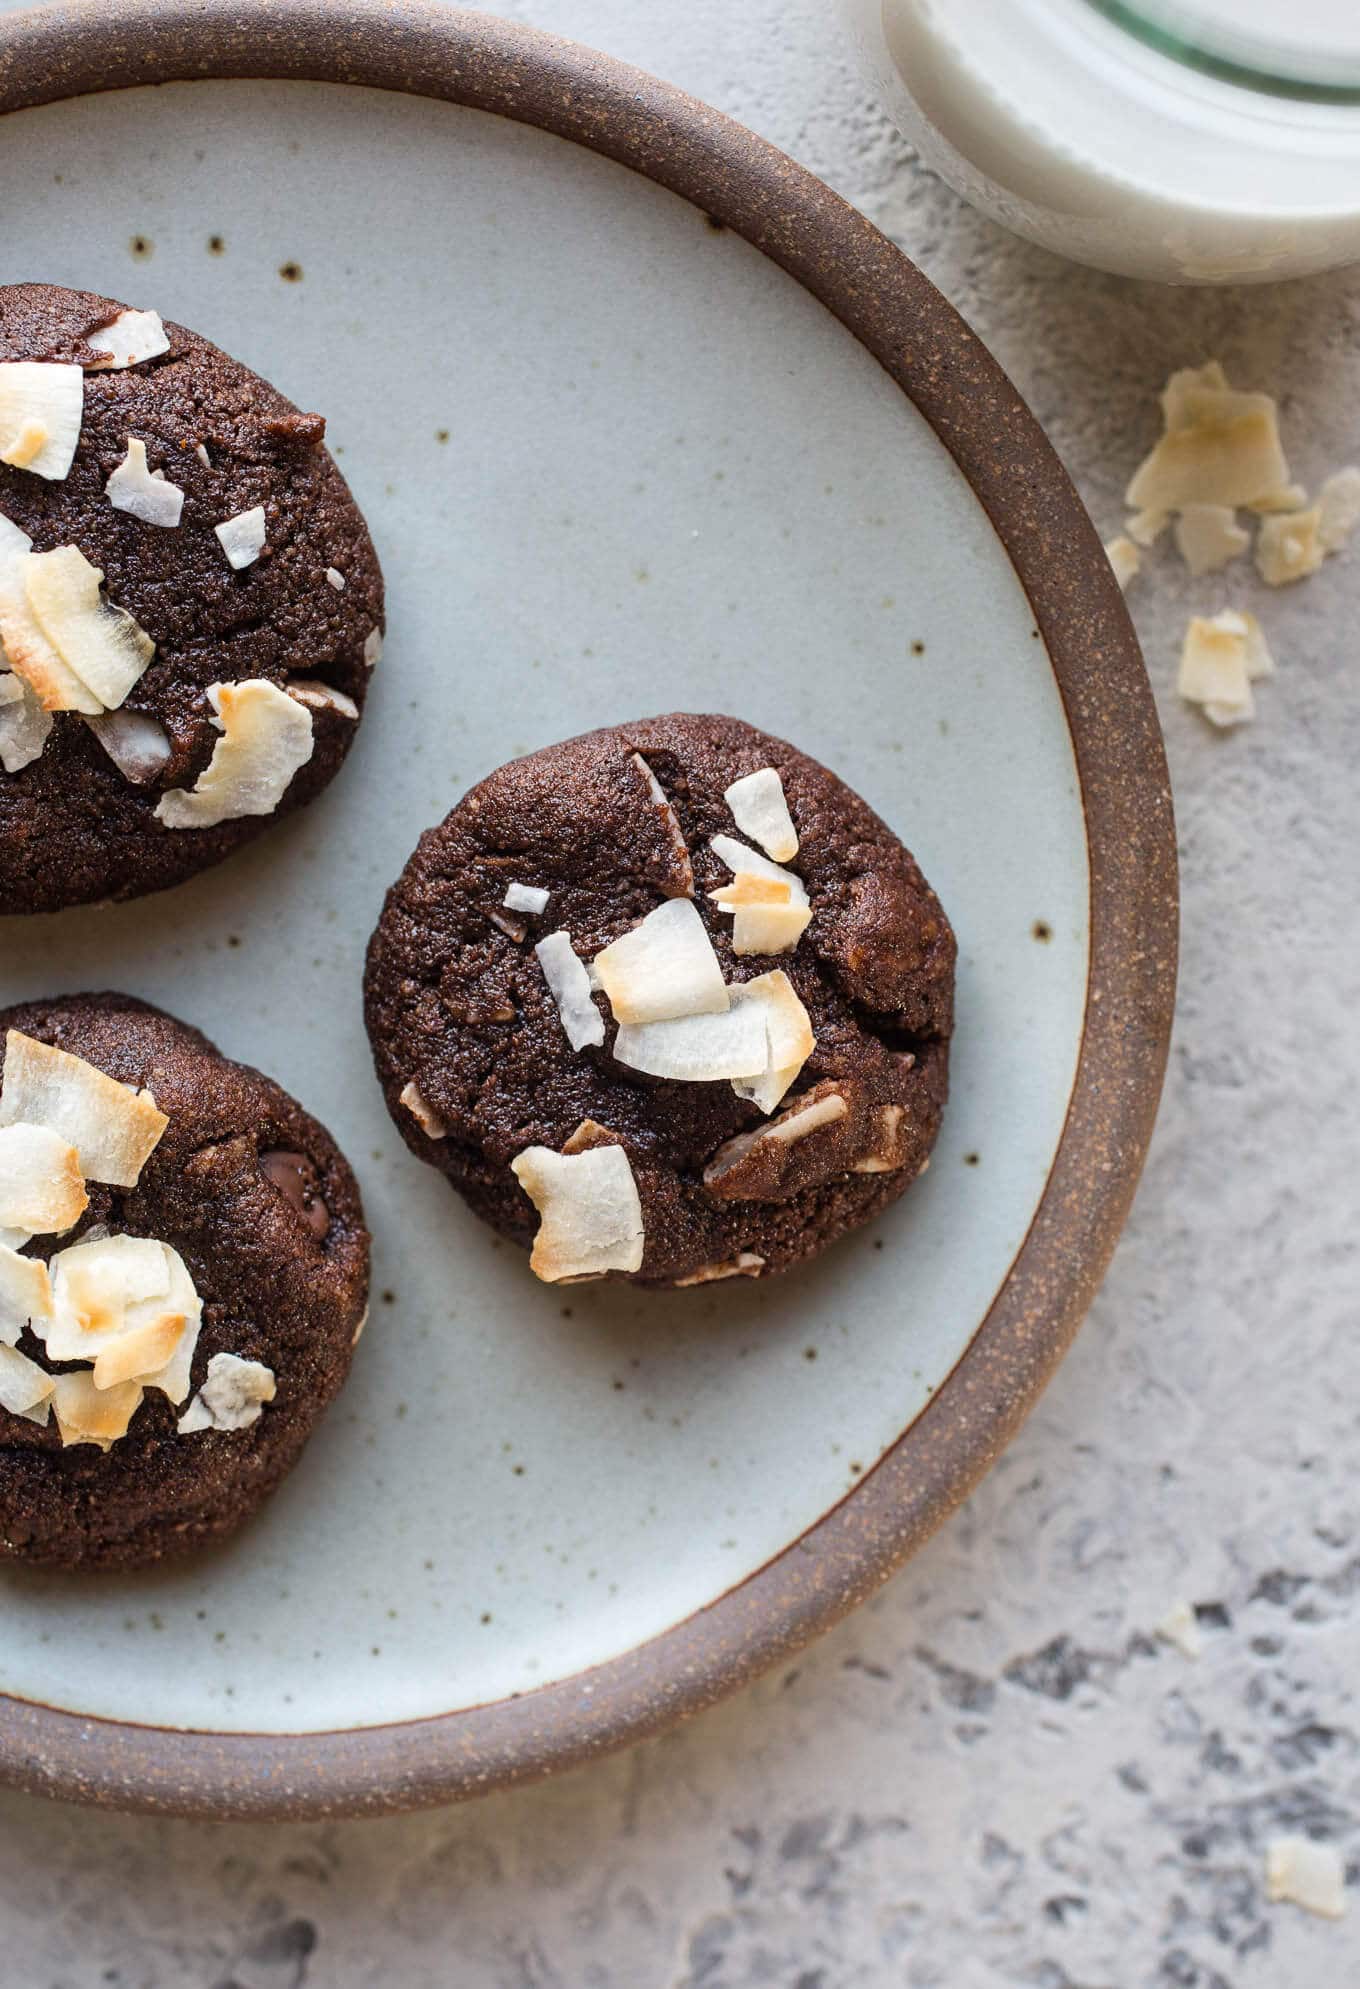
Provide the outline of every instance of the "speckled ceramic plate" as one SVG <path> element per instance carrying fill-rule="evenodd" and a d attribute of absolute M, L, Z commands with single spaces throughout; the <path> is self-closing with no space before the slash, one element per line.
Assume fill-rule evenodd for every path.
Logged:
<path fill-rule="evenodd" d="M 0 37 L 0 275 L 92 287 L 195 325 L 329 419 L 331 439 L 372 525 L 390 583 L 389 639 L 357 750 L 324 799 L 217 872 L 142 904 L 0 925 L 0 999 L 112 985 L 161 1002 L 278 1077 L 333 1128 L 361 1174 L 376 1241 L 374 1317 L 346 1394 L 268 1514 L 230 1547 L 182 1570 L 112 1582 L 0 1576 L 0 1777 L 70 1797 L 219 1814 L 374 1809 L 436 1800 L 552 1770 L 702 1706 L 833 1620 L 906 1555 L 993 1459 L 1063 1352 L 1112 1248 L 1140 1167 L 1161 1077 L 1174 977 L 1175 854 L 1160 739 L 1132 633 L 1094 535 L 1053 454 L 994 362 L 913 267 L 827 190 L 751 135 L 661 84 L 564 42 L 475 16 L 399 4 L 100 4 L 5 19 Z M 362 945 L 417 834 L 494 764 L 582 728 L 672 706 L 733 711 L 795 740 L 858 787 L 916 850 L 961 935 L 955 1090 L 932 1170 L 901 1206 L 798 1278 L 673 1296 L 544 1289 L 395 1138 L 373 1080 L 359 1012 Z"/>

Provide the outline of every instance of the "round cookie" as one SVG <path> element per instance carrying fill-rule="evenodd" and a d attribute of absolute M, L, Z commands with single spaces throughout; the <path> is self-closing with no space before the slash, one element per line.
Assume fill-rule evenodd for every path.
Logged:
<path fill-rule="evenodd" d="M 443 1171 L 481 1217 L 526 1247 L 541 1277 L 616 1275 L 657 1287 L 778 1273 L 812 1256 L 892 1202 L 926 1166 L 946 1096 L 956 943 L 946 917 L 909 852 L 856 794 L 796 748 L 730 717 L 676 714 L 595 731 L 499 768 L 425 835 L 390 893 L 368 951 L 366 1023 L 389 1110 L 412 1151 Z M 759 1056 L 767 1063 L 791 1014 L 801 1060 L 778 1073 L 750 1074 L 749 1009 L 770 1000 Z M 776 851 L 789 846 L 767 822 L 771 800 L 790 812 L 798 850 L 780 866 L 740 829 L 726 791 L 769 768 L 733 802 Z M 783 899 L 768 925 L 713 901 L 736 884 L 754 899 Z M 600 962 L 593 991 L 584 965 L 648 920 L 645 936 Z M 743 1066 L 746 1079 L 686 1079 L 658 1073 Z M 706 1010 L 647 1030 L 647 1008 Z"/>
<path fill-rule="evenodd" d="M 367 528 L 323 440 L 325 425 L 194 332 L 89 293 L 27 283 L 0 289 L 0 914 L 47 911 L 94 900 L 129 898 L 171 886 L 221 860 L 281 815 L 311 801 L 336 773 L 356 733 L 383 621 L 383 581 Z"/>
<path fill-rule="evenodd" d="M 347 1373 L 366 1310 L 370 1245 L 355 1177 L 330 1135 L 272 1080 L 222 1056 L 200 1032 L 130 997 L 102 993 L 35 1002 L 0 1012 L 0 1217 L 25 1217 L 0 1254 L 0 1553 L 37 1566 L 127 1570 L 199 1548 L 234 1531 L 284 1479 Z M 66 1141 L 79 1154 L 67 1206 L 23 1208 L 13 1197 L 53 1192 L 13 1166 L 14 1153 L 55 1151 Z"/>

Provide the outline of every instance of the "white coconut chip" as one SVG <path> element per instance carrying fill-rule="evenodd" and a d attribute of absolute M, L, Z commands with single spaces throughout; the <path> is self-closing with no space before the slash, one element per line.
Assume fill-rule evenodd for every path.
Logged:
<path fill-rule="evenodd" d="M 1229 609 L 1211 618 L 1191 617 L 1183 642 L 1177 688 L 1183 698 L 1202 707 L 1207 717 L 1221 728 L 1251 720 L 1255 710 L 1251 686 L 1252 678 L 1272 674 L 1273 664 L 1258 625 L 1250 618 Z"/>
<path fill-rule="evenodd" d="M 765 767 L 735 781 L 724 790 L 724 796 L 739 831 L 758 844 L 769 858 L 781 864 L 790 861 L 798 852 L 799 838 L 790 814 L 781 777 L 775 768 Z"/>
<path fill-rule="evenodd" d="M 88 335 L 84 342 L 102 357 L 89 363 L 88 370 L 122 370 L 159 356 L 171 349 L 160 314 L 153 310 L 126 309 L 107 325 Z"/>
<path fill-rule="evenodd" d="M 275 1399 L 277 1389 L 275 1373 L 264 1364 L 228 1353 L 218 1353 L 210 1359 L 204 1385 L 176 1426 L 181 1435 L 202 1430 L 233 1431 L 249 1427 L 259 1420 L 265 1405 Z"/>
<path fill-rule="evenodd" d="M 275 811 L 298 770 L 310 759 L 314 744 L 311 712 L 267 679 L 252 679 L 233 684 L 213 684 L 206 693 L 216 715 L 214 722 L 223 735 L 216 743 L 210 762 L 191 790 L 171 789 L 161 797 L 154 813 L 169 829 L 198 829 L 249 816 L 267 816 Z"/>
<path fill-rule="evenodd" d="M 64 1137 L 42 1125 L 20 1122 L 0 1126 L 0 1223 L 36 1234 L 60 1233 L 72 1227 L 89 1204 L 76 1150 Z"/>
<path fill-rule="evenodd" d="M 749 905 L 736 909 L 733 928 L 733 949 L 736 956 L 775 955 L 793 951 L 812 917 L 810 907 L 791 905 Z"/>
<path fill-rule="evenodd" d="M 713 1265 L 708 1265 L 689 1275 L 672 1281 L 675 1288 L 686 1288 L 739 1276 L 757 1277 L 765 1265 L 767 1259 L 755 1253 L 742 1251 L 733 1259 Z"/>
<path fill-rule="evenodd" d="M 145 785 L 155 780 L 172 757 L 171 743 L 162 726 L 148 714 L 121 709 L 88 718 L 84 721 L 123 776 L 134 785 Z"/>
<path fill-rule="evenodd" d="M 186 1334 L 189 1322 L 182 1313 L 165 1312 L 140 1325 L 130 1326 L 96 1355 L 92 1366 L 96 1388 L 106 1389 L 132 1379 L 140 1379 L 164 1370 L 174 1358 Z"/>
<path fill-rule="evenodd" d="M 47 479 L 60 482 L 68 475 L 79 440 L 83 416 L 84 376 L 80 366 L 44 362 L 0 361 L 0 461 Z"/>
<path fill-rule="evenodd" d="M 130 1381 L 102 1390 L 97 1388 L 91 1370 L 82 1369 L 54 1377 L 51 1403 L 64 1447 L 90 1442 L 106 1453 L 114 1443 L 126 1435 L 131 1421 L 144 1397 L 140 1383 Z"/>
<path fill-rule="evenodd" d="M 1279 437 L 1276 403 L 1269 395 L 1233 391 L 1216 361 L 1206 367 L 1173 374 L 1162 396 L 1165 433 L 1130 481 L 1125 500 L 1134 510 L 1172 511 L 1197 503 L 1235 507 L 1278 493 L 1291 480 Z"/>
<path fill-rule="evenodd" d="M 1318 531 L 1319 540 L 1328 553 L 1339 552 L 1360 522 L 1360 468 L 1347 466 L 1328 477 L 1321 486 L 1318 498 L 1318 507 L 1321 515 Z"/>
<path fill-rule="evenodd" d="M 366 636 L 363 649 L 363 661 L 370 670 L 381 660 L 383 650 L 383 631 L 375 625 Z"/>
<path fill-rule="evenodd" d="M 104 709 L 101 701 L 64 661 L 41 628 L 28 597 L 25 571 L 33 554 L 0 559 L 0 647 L 13 672 L 28 684 L 44 711 L 67 710 L 95 716 Z"/>
<path fill-rule="evenodd" d="M 1141 565 L 1141 556 L 1137 544 L 1129 536 L 1119 535 L 1104 545 L 1104 550 L 1121 591 L 1126 591 L 1132 580 L 1138 575 Z"/>
<path fill-rule="evenodd" d="M 593 957 L 594 972 L 609 1000 L 614 1016 L 621 1024 L 638 1025 L 727 1011 L 729 999 L 720 964 L 699 912 L 691 900 L 678 897 L 664 902 L 622 937 Z"/>
<path fill-rule="evenodd" d="M 1172 518 L 1169 511 L 1157 509 L 1140 511 L 1126 520 L 1126 530 L 1129 538 L 1139 547 L 1145 549 L 1152 548 Z"/>
<path fill-rule="evenodd" d="M 332 566 L 326 570 L 325 577 L 327 584 L 334 590 L 338 592 L 345 591 L 346 581 L 344 574 Z"/>
<path fill-rule="evenodd" d="M 572 1048 L 577 1051 L 588 1045 L 602 1045 L 605 1039 L 605 1023 L 591 997 L 591 979 L 584 964 L 575 952 L 569 932 L 564 929 L 545 936 L 534 949 L 546 982 L 557 1004 L 562 1026 Z"/>
<path fill-rule="evenodd" d="M 544 1146 L 530 1146 L 512 1160 L 511 1169 L 541 1217 L 530 1260 L 531 1270 L 545 1282 L 600 1275 L 611 1270 L 634 1272 L 641 1267 L 644 1249 L 644 1227 L 640 1200 L 628 1156 L 619 1145 L 604 1145 L 572 1155 L 559 1154 Z"/>
<path fill-rule="evenodd" d="M 169 1309 L 171 1281 L 166 1246 L 154 1238 L 107 1234 L 85 1239 L 55 1254 L 51 1262 L 52 1312 L 45 1322 L 35 1323 L 34 1330 L 54 1360 L 91 1360 L 131 1329 L 142 1326 Z"/>
<path fill-rule="evenodd" d="M 169 1121 L 157 1108 L 150 1090 L 135 1091 L 78 1057 L 11 1029 L 7 1034 L 0 1108 L 0 1126 L 24 1123 L 46 1126 L 75 1147 L 83 1177 L 114 1186 L 133 1187 Z"/>
<path fill-rule="evenodd" d="M 1175 526 L 1175 543 L 1191 574 L 1198 577 L 1221 569 L 1244 552 L 1250 543 L 1249 533 L 1238 524 L 1233 510 L 1227 506 L 1196 504 L 1186 506 L 1178 515 Z"/>
<path fill-rule="evenodd" d="M 1203 1637 L 1192 1605 L 1182 1599 L 1174 1602 L 1155 1626 L 1156 1635 L 1174 1646 L 1186 1659 L 1195 1660 L 1202 1655 Z"/>
<path fill-rule="evenodd" d="M 807 892 L 802 880 L 794 873 L 778 865 L 734 838 L 722 834 L 710 838 L 710 847 L 723 863 L 736 875 L 754 874 L 784 882 L 790 887 L 790 902 L 805 906 L 809 903 Z"/>
<path fill-rule="evenodd" d="M 118 708 L 140 678 L 155 654 L 155 644 L 130 614 L 108 602 L 101 593 L 102 573 L 74 546 L 64 546 L 45 553 L 28 555 L 14 564 L 21 575 L 30 609 L 44 637 L 67 667 L 105 710 Z"/>
<path fill-rule="evenodd" d="M 764 1013 L 759 1003 L 734 1003 L 726 1012 L 696 1014 L 619 1028 L 613 1051 L 617 1062 L 655 1076 L 688 1083 L 711 1082 L 740 1078 L 754 1080 L 764 1072 L 769 1062 L 768 1040 Z"/>
<path fill-rule="evenodd" d="M 33 541 L 20 527 L 0 512 L 0 560 L 31 550 Z"/>
<path fill-rule="evenodd" d="M 150 471 L 145 443 L 137 438 L 129 436 L 125 459 L 114 470 L 105 484 L 105 492 L 112 507 L 152 526 L 170 528 L 179 527 L 184 501 L 184 491 L 166 479 L 163 470 Z"/>
<path fill-rule="evenodd" d="M 12 1414 L 46 1425 L 56 1378 L 11 1345 L 0 1344 L 0 1407 Z"/>
<path fill-rule="evenodd" d="M 434 1140 L 446 1137 L 447 1127 L 442 1119 L 428 1103 L 412 1079 L 404 1087 L 399 1096 L 399 1102 L 415 1119 L 427 1136 Z"/>
<path fill-rule="evenodd" d="M 48 1267 L 40 1260 L 20 1255 L 18 1249 L 0 1245 L 0 1344 L 14 1347 L 27 1325 L 32 1321 L 47 1322 L 54 1306 Z"/>
<path fill-rule="evenodd" d="M 1347 1909 L 1345 1864 L 1338 1847 L 1299 1835 L 1287 1834 L 1272 1838 L 1266 1846 L 1266 1897 L 1272 1903 L 1290 1902 L 1319 1917 L 1341 1919 Z"/>
<path fill-rule="evenodd" d="M 194 454 L 204 467 L 209 469 L 213 467 L 209 452 L 202 442 L 195 443 Z"/>
<path fill-rule="evenodd" d="M 357 721 L 360 715 L 358 706 L 348 695 L 319 680 L 303 679 L 290 679 L 286 687 L 289 695 L 312 710 L 333 710 L 349 720 Z"/>
<path fill-rule="evenodd" d="M 1257 534 L 1255 564 L 1261 579 L 1271 586 L 1286 585 L 1311 575 L 1320 569 L 1328 550 L 1321 538 L 1322 510 L 1319 503 L 1306 510 L 1264 518 Z"/>
<path fill-rule="evenodd" d="M 44 710 L 36 694 L 24 680 L 12 671 L 0 675 L 0 766 L 8 773 L 16 773 L 41 756 L 54 723 L 52 714 Z"/>
<path fill-rule="evenodd" d="M 690 853 L 675 809 L 651 766 L 639 752 L 630 756 L 632 763 L 645 782 L 650 800 L 661 814 L 664 826 L 677 863 L 678 896 L 693 896 L 694 880 Z"/>
<path fill-rule="evenodd" d="M 266 543 L 267 530 L 265 512 L 261 505 L 216 524 L 214 531 L 233 570 L 242 570 L 257 560 Z"/>
<path fill-rule="evenodd" d="M 765 1069 L 752 1078 L 732 1081 L 736 1095 L 757 1105 L 764 1113 L 772 1113 L 795 1081 L 816 1043 L 806 1010 L 784 971 L 776 969 L 731 990 L 735 1002 L 757 1006 L 763 1018 L 767 1037 L 767 1059 Z"/>
<path fill-rule="evenodd" d="M 540 915 L 548 905 L 550 893 L 546 888 L 511 882 L 507 887 L 502 903 L 507 909 L 524 912 L 533 915 Z"/>

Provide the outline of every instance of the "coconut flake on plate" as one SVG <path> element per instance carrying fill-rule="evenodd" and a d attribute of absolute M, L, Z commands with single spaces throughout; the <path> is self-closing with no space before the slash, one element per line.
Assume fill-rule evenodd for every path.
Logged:
<path fill-rule="evenodd" d="M 0 1223 L 36 1234 L 60 1233 L 72 1227 L 89 1204 L 76 1148 L 57 1133 L 40 1124 L 17 1122 L 0 1126 Z"/>
<path fill-rule="evenodd" d="M 1141 558 L 1138 546 L 1129 536 L 1119 535 L 1104 545 L 1104 550 L 1121 591 L 1126 591 L 1132 580 L 1138 575 L 1141 565 Z"/>
<path fill-rule="evenodd" d="M 210 1359 L 204 1384 L 176 1426 L 181 1435 L 201 1430 L 234 1431 L 249 1427 L 259 1420 L 265 1405 L 274 1400 L 277 1392 L 276 1375 L 267 1365 L 229 1353 L 217 1353 Z"/>
<path fill-rule="evenodd" d="M 1271 586 L 1285 585 L 1310 576 L 1322 566 L 1328 550 L 1321 537 L 1322 511 L 1318 503 L 1307 510 L 1270 516 L 1263 519 L 1257 534 L 1255 564 L 1261 579 Z"/>
<path fill-rule="evenodd" d="M 508 885 L 502 902 L 505 908 L 537 916 L 542 914 L 548 905 L 550 894 L 548 889 L 512 881 Z"/>
<path fill-rule="evenodd" d="M 734 875 L 757 875 L 786 883 L 790 890 L 790 900 L 793 904 L 806 906 L 809 902 L 805 884 L 795 873 L 782 867 L 736 839 L 725 835 L 716 835 L 710 839 L 710 848 Z"/>
<path fill-rule="evenodd" d="M 72 544 L 9 562 L 0 573 L 0 581 L 7 585 L 13 575 L 21 580 L 30 611 L 45 641 L 95 701 L 94 710 L 118 708 L 145 671 L 154 654 L 156 645 L 130 614 L 107 601 L 101 591 L 102 573 Z M 42 694 L 43 688 L 13 655 L 12 664 Z M 90 710 L 83 701 L 68 708 Z M 42 699 L 49 709 L 55 708 L 47 696 Z"/>
<path fill-rule="evenodd" d="M 684 1017 L 725 1012 L 730 1003 L 720 964 L 698 910 L 689 898 L 676 898 L 664 902 L 618 940 L 594 956 L 593 967 L 618 1023 L 641 1025 Z"/>
<path fill-rule="evenodd" d="M 104 486 L 111 506 L 153 527 L 174 528 L 179 526 L 184 502 L 184 491 L 166 479 L 163 470 L 150 471 L 145 442 L 129 435 L 125 459 L 114 469 Z"/>
<path fill-rule="evenodd" d="M 0 361 L 0 461 L 49 480 L 61 481 L 69 474 L 79 439 L 83 416 L 84 376 L 80 366 L 45 362 Z"/>
<path fill-rule="evenodd" d="M 409 1112 L 430 1139 L 439 1139 L 446 1136 L 447 1128 L 443 1120 L 424 1098 L 415 1081 L 411 1079 L 404 1087 L 399 1096 L 399 1103 Z"/>
<path fill-rule="evenodd" d="M 44 710 L 38 696 L 23 679 L 13 672 L 0 673 L 0 765 L 6 773 L 17 773 L 41 756 L 54 723 L 52 714 Z"/>
<path fill-rule="evenodd" d="M 149 1090 L 136 1091 L 76 1056 L 12 1029 L 8 1030 L 0 1100 L 0 1127 L 21 1123 L 49 1127 L 78 1151 L 80 1171 L 85 1179 L 128 1188 L 136 1185 L 142 1168 L 169 1123 Z"/>
<path fill-rule="evenodd" d="M 589 1045 L 602 1045 L 605 1039 L 605 1023 L 591 997 L 591 982 L 586 967 L 574 950 L 569 932 L 564 929 L 545 936 L 534 949 L 546 982 L 557 1004 L 562 1026 L 572 1048 L 577 1051 Z"/>
<path fill-rule="evenodd" d="M 51 1400 L 63 1446 L 92 1443 L 106 1453 L 114 1443 L 126 1435 L 132 1419 L 144 1398 L 140 1383 L 130 1381 L 102 1390 L 97 1387 L 89 1368 L 54 1376 Z"/>
<path fill-rule="evenodd" d="M 289 695 L 312 710 L 332 710 L 349 720 L 357 721 L 360 715 L 358 705 L 346 694 L 320 680 L 295 678 L 288 681 L 286 688 Z"/>
<path fill-rule="evenodd" d="M 635 1273 L 641 1266 L 644 1248 L 643 1214 L 633 1173 L 626 1152 L 618 1145 L 596 1146 L 570 1156 L 537 1144 L 524 1150 L 511 1163 L 512 1172 L 541 1215 L 530 1261 L 531 1268 L 542 1281 L 555 1282 L 568 1278 L 600 1276 L 611 1269 Z"/>
<path fill-rule="evenodd" d="M 14 1347 L 27 1325 L 34 1321 L 44 1322 L 52 1315 L 53 1300 L 48 1268 L 41 1260 L 21 1255 L 17 1247 L 0 1244 L 0 1344 Z"/>
<path fill-rule="evenodd" d="M 1178 511 L 1193 503 L 1237 507 L 1271 495 L 1289 484 L 1290 478 L 1279 435 L 1277 405 L 1269 395 L 1232 390 L 1218 362 L 1210 362 L 1206 367 L 1174 373 L 1163 392 L 1164 434 L 1130 481 L 1125 500 L 1134 511 Z"/>
<path fill-rule="evenodd" d="M 160 314 L 153 310 L 125 309 L 109 323 L 86 336 L 85 344 L 101 356 L 97 360 L 89 362 L 86 371 L 123 370 L 169 352 L 170 344 Z"/>
<path fill-rule="evenodd" d="M 190 790 L 172 789 L 163 794 L 154 812 L 169 829 L 198 829 L 249 816 L 265 816 L 274 813 L 298 770 L 310 760 L 314 744 L 311 711 L 266 679 L 249 679 L 236 684 L 213 684 L 206 693 L 222 736 L 215 744 L 211 760 Z"/>
<path fill-rule="evenodd" d="M 659 813 L 676 862 L 675 889 L 673 896 L 692 896 L 694 889 L 693 869 L 688 846 L 674 807 L 651 766 L 640 752 L 631 754 L 631 762 L 642 778 L 647 788 L 649 798 Z"/>
<path fill-rule="evenodd" d="M 135 785 L 145 785 L 154 781 L 172 758 L 172 745 L 162 726 L 149 715 L 124 708 L 88 717 L 84 721 L 110 759 L 127 780 Z M 3 717 L 0 713 L 0 732 L 3 726 Z"/>
<path fill-rule="evenodd" d="M 55 1378 L 35 1362 L 11 1345 L 0 1343 L 0 1407 L 11 1414 L 45 1425 L 48 1420 Z"/>
<path fill-rule="evenodd" d="M 1250 543 L 1249 533 L 1237 523 L 1235 512 L 1230 507 L 1210 504 L 1192 504 L 1183 508 L 1177 517 L 1174 534 L 1177 547 L 1191 574 L 1198 577 L 1221 569 L 1244 552 Z"/>
<path fill-rule="evenodd" d="M 258 559 L 266 543 L 267 530 L 264 506 L 257 506 L 215 525 L 214 531 L 233 570 L 243 570 Z"/>

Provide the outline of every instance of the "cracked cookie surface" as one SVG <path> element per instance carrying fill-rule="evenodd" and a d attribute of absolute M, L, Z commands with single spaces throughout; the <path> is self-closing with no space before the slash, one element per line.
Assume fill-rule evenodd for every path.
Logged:
<path fill-rule="evenodd" d="M 667 1286 L 731 1275 L 771 1275 L 810 1257 L 897 1198 L 927 1163 L 946 1097 L 956 943 L 944 912 L 908 851 L 876 814 L 832 773 L 788 744 L 729 717 L 675 714 L 593 732 L 500 767 L 425 835 L 389 895 L 369 948 L 365 1010 L 378 1073 L 394 1120 L 411 1150 L 443 1172 L 482 1218 L 524 1246 L 533 1241 L 538 1219 L 509 1164 L 531 1145 L 563 1152 L 587 1120 L 626 1150 L 641 1202 L 645 1243 L 635 1282 Z M 727 983 L 747 982 L 775 968 L 786 973 L 810 1020 L 816 1044 L 778 1110 L 767 1116 L 725 1082 L 686 1083 L 651 1077 L 616 1060 L 617 1025 L 602 992 L 592 996 L 606 1040 L 573 1050 L 533 945 L 561 929 L 585 963 L 667 901 L 691 893 Z M 778 771 L 801 844 L 791 866 L 807 887 L 813 918 L 795 948 L 773 957 L 734 954 L 732 921 L 707 895 L 731 879 L 709 839 L 737 834 L 724 790 L 764 766 Z M 768 1133 L 802 1107 L 821 1105 L 806 1135 L 784 1149 Z M 505 910 L 509 884 L 549 892 L 542 913 Z"/>

